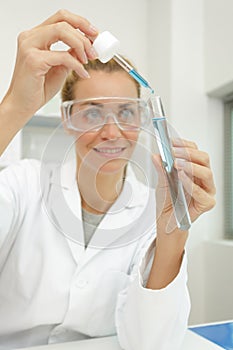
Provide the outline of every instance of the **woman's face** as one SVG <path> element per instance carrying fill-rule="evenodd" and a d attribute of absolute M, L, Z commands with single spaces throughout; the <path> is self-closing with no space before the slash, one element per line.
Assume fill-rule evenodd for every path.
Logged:
<path fill-rule="evenodd" d="M 98 172 L 111 173 L 120 171 L 124 168 L 131 156 L 136 144 L 139 131 L 128 131 L 122 130 L 114 123 L 114 119 L 108 117 L 106 122 L 99 131 L 76 133 L 76 153 L 79 167 L 83 164 L 90 166 L 93 169 Z M 125 72 L 120 72 L 108 73 L 101 71 L 90 71 L 90 78 L 85 80 L 78 81 L 74 89 L 74 96 L 75 100 L 98 97 L 120 97 L 137 98 L 137 91 L 135 83 L 132 80 Z"/>

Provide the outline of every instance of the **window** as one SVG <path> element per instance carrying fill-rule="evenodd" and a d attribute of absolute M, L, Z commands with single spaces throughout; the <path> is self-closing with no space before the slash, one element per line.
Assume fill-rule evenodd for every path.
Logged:
<path fill-rule="evenodd" d="M 229 239 L 233 239 L 233 98 L 230 102 L 226 102 L 225 107 L 225 138 L 224 136 L 225 142 L 225 181 L 225 190 L 224 188 L 225 194 L 225 236 Z"/>

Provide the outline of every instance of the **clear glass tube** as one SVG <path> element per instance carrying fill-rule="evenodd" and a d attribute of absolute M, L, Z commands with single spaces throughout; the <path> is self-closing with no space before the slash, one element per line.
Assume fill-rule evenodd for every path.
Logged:
<path fill-rule="evenodd" d="M 149 101 L 152 112 L 152 121 L 159 150 L 163 163 L 164 168 L 166 173 L 173 206 L 177 225 L 181 230 L 188 230 L 191 225 L 191 221 L 185 196 L 183 186 L 178 176 L 178 172 L 174 165 L 174 160 L 171 143 L 168 131 L 167 124 L 164 111 L 162 104 L 161 98 L 158 96 L 152 95 Z"/>

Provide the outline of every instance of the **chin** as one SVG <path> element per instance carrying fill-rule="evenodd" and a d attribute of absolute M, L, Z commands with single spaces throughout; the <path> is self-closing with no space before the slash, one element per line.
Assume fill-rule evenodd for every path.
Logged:
<path fill-rule="evenodd" d="M 123 170 L 127 164 L 128 162 L 128 161 L 120 159 L 116 160 L 115 158 L 114 160 L 110 160 L 103 165 L 98 168 L 98 172 L 100 173 L 107 174 L 114 174 L 119 172 Z"/>
<path fill-rule="evenodd" d="M 113 158 L 108 158 L 108 159 L 101 157 L 96 157 L 96 154 L 93 154 L 93 152 L 90 152 L 84 155 L 80 153 L 78 155 L 78 164 L 81 166 L 79 167 L 87 170 L 88 169 L 92 172 L 96 173 L 109 174 L 115 174 L 123 170 L 128 163 L 128 162 L 130 158 L 128 153 L 125 157 Z"/>

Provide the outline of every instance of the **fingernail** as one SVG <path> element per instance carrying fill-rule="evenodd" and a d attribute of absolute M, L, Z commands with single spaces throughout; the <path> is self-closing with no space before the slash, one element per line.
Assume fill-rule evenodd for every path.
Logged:
<path fill-rule="evenodd" d="M 173 153 L 177 156 L 184 154 L 183 153 L 183 149 L 179 147 L 173 147 Z"/>
<path fill-rule="evenodd" d="M 98 58 L 98 55 L 94 48 L 93 47 L 88 50 L 88 55 L 89 55 L 91 59 L 95 59 Z"/>
<path fill-rule="evenodd" d="M 80 70 L 78 70 L 80 71 L 76 73 L 81 77 L 87 79 L 85 78 L 90 78 L 90 76 L 88 72 L 83 68 Z"/>
<path fill-rule="evenodd" d="M 94 26 L 91 24 L 89 27 L 90 31 L 94 34 L 98 34 L 98 29 Z"/>
<path fill-rule="evenodd" d="M 185 160 L 177 159 L 176 158 L 175 162 L 178 168 L 179 167 L 180 168 L 184 168 L 186 163 Z"/>
<path fill-rule="evenodd" d="M 82 60 L 84 64 L 87 64 L 88 63 L 88 59 L 85 52 L 83 52 L 82 56 Z"/>
<path fill-rule="evenodd" d="M 175 147 L 175 145 L 179 146 L 183 146 L 183 144 L 184 144 L 182 139 L 178 138 L 174 138 L 176 137 L 172 138 L 172 143 Z"/>

